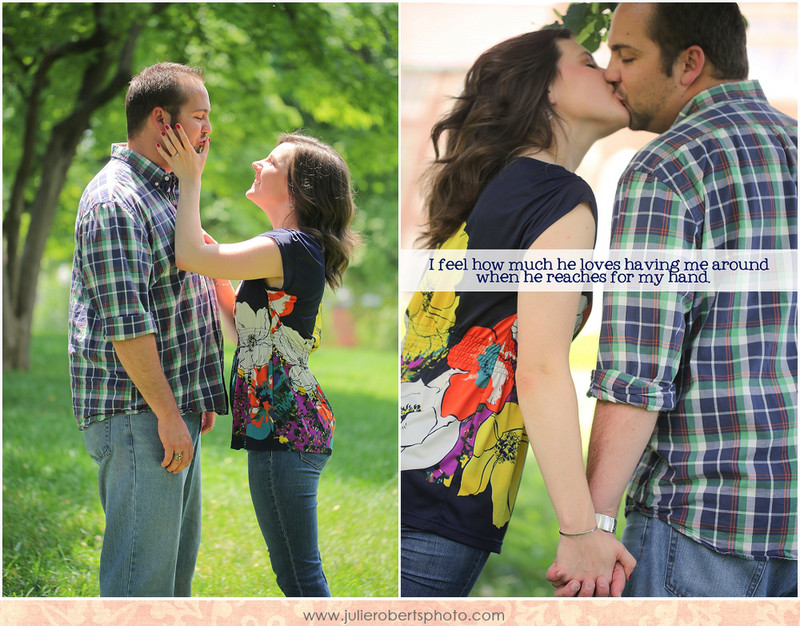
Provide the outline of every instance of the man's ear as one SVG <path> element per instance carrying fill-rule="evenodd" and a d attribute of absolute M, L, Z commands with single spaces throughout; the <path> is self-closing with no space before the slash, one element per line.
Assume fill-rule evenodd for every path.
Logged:
<path fill-rule="evenodd" d="M 688 89 L 703 73 L 706 68 L 706 59 L 703 49 L 697 45 L 692 45 L 683 51 L 679 56 L 677 63 L 677 70 L 679 74 L 681 84 Z"/>
<path fill-rule="evenodd" d="M 164 131 L 164 125 L 170 123 L 170 116 L 163 107 L 155 107 L 151 112 L 149 117 L 149 121 L 160 131 Z"/>

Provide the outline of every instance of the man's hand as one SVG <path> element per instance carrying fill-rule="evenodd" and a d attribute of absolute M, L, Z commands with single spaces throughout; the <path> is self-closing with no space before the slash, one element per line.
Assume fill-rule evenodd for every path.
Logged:
<path fill-rule="evenodd" d="M 215 412 L 203 412 L 202 416 L 201 435 L 203 435 L 209 432 L 213 429 L 217 415 Z"/>
<path fill-rule="evenodd" d="M 179 473 L 189 466 L 193 458 L 193 442 L 187 426 L 182 417 L 178 415 L 174 417 L 162 417 L 158 419 L 158 433 L 165 451 L 165 455 L 161 465 L 172 473 Z"/>

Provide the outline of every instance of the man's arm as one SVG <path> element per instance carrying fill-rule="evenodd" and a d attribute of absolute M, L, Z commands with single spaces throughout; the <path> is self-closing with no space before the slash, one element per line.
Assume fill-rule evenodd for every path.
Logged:
<path fill-rule="evenodd" d="M 592 500 L 596 512 L 616 517 L 624 491 L 653 432 L 658 414 L 657 412 L 630 405 L 605 401 L 597 401 L 592 425 L 587 464 L 587 477 Z"/>
<path fill-rule="evenodd" d="M 155 335 L 148 334 L 133 339 L 112 341 L 115 351 L 126 372 L 158 419 L 158 433 L 164 448 L 165 453 L 162 465 L 174 474 L 187 468 L 193 459 L 193 442 L 188 429 L 178 409 L 173 392 L 163 372 L 156 345 Z M 173 460 L 173 453 L 183 454 L 181 461 Z"/>
<path fill-rule="evenodd" d="M 654 429 L 658 413 L 630 405 L 599 400 L 596 405 L 592 426 L 587 461 L 587 480 L 595 512 L 616 517 L 623 494 Z M 558 588 L 554 594 L 558 597 L 574 597 L 578 591 L 572 583 L 565 584 L 564 571 L 555 563 L 547 572 L 547 579 Z M 624 587 L 626 574 L 618 562 L 613 573 L 610 592 L 611 596 L 620 596 Z"/>

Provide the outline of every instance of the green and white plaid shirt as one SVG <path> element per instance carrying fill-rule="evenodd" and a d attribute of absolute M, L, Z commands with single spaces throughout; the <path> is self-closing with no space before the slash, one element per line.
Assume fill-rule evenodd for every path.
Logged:
<path fill-rule="evenodd" d="M 75 241 L 69 315 L 69 353 L 74 415 L 81 429 L 113 415 L 145 412 L 149 408 L 117 358 L 111 342 L 155 334 L 160 361 L 181 413 L 205 411 L 228 413 L 223 373 L 223 347 L 213 280 L 177 269 L 174 259 L 174 231 L 178 190 L 176 177 L 123 145 L 113 145 L 110 161 L 87 186 L 80 203 L 75 228 Z"/>
<path fill-rule="evenodd" d="M 599 357 L 590 392 L 596 398 L 634 405 L 659 412 L 656 428 L 629 485 L 626 507 L 663 520 L 691 538 L 716 551 L 757 559 L 797 559 L 797 480 L 797 292 L 692 292 L 616 292 L 605 295 Z M 619 249 L 755 249 L 784 250 L 797 248 L 797 122 L 770 107 L 757 82 L 745 81 L 718 85 L 698 95 L 684 107 L 672 127 L 636 155 L 620 180 L 614 210 L 611 247 Z"/>

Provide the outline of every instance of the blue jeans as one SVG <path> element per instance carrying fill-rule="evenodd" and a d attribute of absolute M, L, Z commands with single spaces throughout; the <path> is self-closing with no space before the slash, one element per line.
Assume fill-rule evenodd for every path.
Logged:
<path fill-rule="evenodd" d="M 635 597 L 797 597 L 797 562 L 786 560 L 748 560 L 740 557 L 718 553 L 685 536 L 664 522 L 633 512 L 628 515 L 622 541 L 637 561 L 631 580 L 627 582 L 623 595 Z"/>
<path fill-rule="evenodd" d="M 200 413 L 186 414 L 184 418 L 194 443 L 194 459 L 189 467 L 178 474 L 172 474 L 163 467 L 164 449 L 158 435 L 156 415 L 151 412 L 130 415 L 120 414 L 94 424 L 84 431 L 85 449 L 98 464 L 98 486 L 106 523 L 102 546 L 99 577 L 101 596 L 114 597 L 191 596 L 191 586 L 199 547 L 201 526 L 201 493 L 200 430 L 202 417 Z"/>
<path fill-rule="evenodd" d="M 326 454 L 296 452 L 287 450 L 268 450 L 264 451 L 248 450 L 248 467 L 250 491 L 257 519 L 268 549 L 271 565 L 281 591 L 288 597 L 329 597 L 330 593 L 324 572 L 318 547 L 317 512 L 317 491 L 320 474 L 331 456 Z"/>
<path fill-rule="evenodd" d="M 468 596 L 479 576 L 489 556 L 489 551 L 478 549 L 424 530 L 420 530 L 404 525 L 401 529 L 401 597 L 464 597 Z"/>

